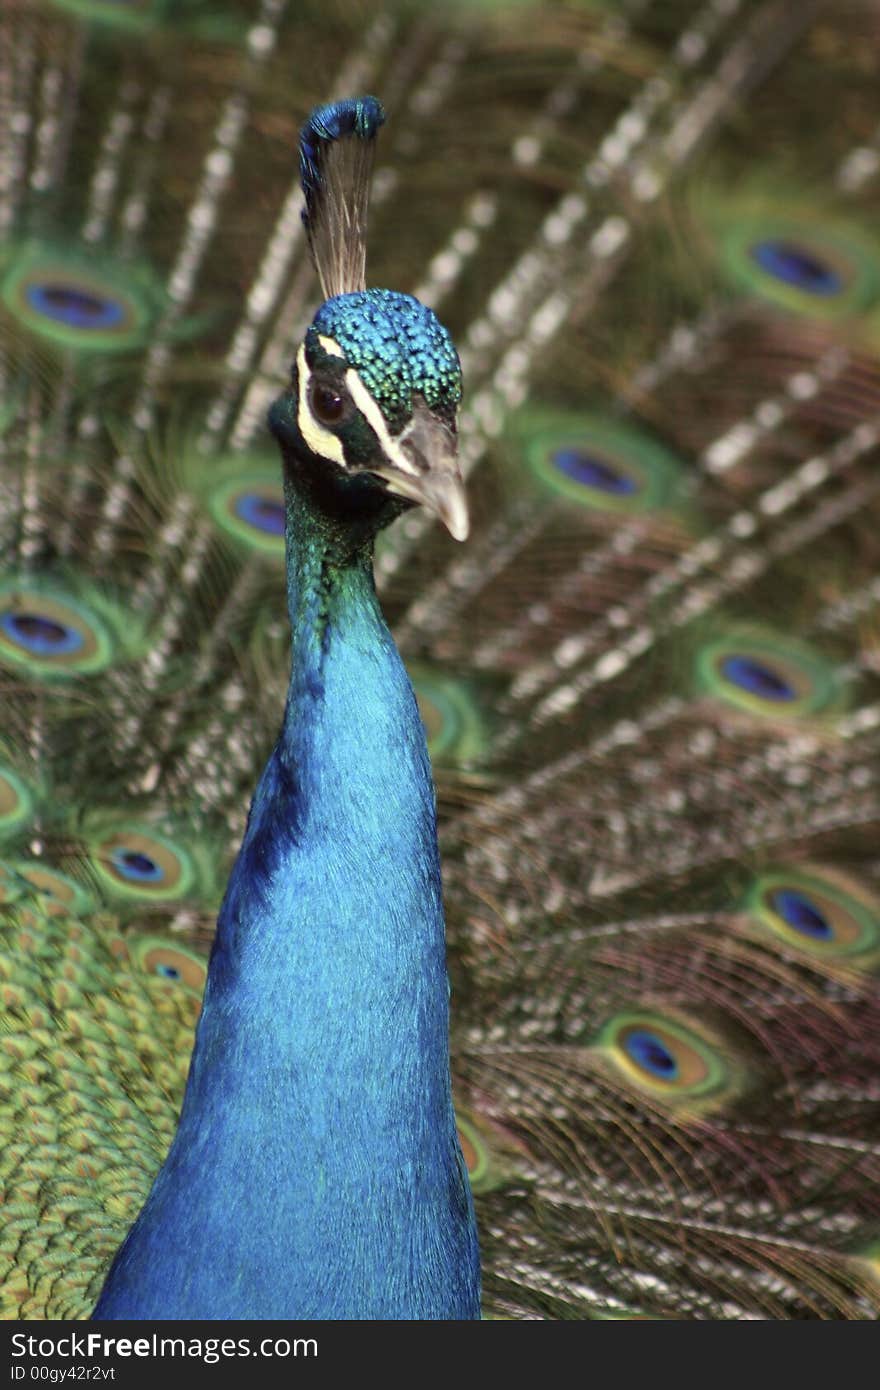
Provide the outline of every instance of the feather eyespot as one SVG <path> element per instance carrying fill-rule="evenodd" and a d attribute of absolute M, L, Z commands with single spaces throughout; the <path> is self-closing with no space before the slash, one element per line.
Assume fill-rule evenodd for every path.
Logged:
<path fill-rule="evenodd" d="M 546 488 L 578 505 L 607 513 L 647 513 L 676 507 L 682 495 L 684 474 L 679 460 L 658 440 L 638 430 L 598 416 L 524 410 L 513 425 L 513 437 L 520 447 L 525 464 Z"/>
<path fill-rule="evenodd" d="M 107 609 L 79 599 L 71 593 L 29 576 L 20 580 L 12 576 L 0 585 L 0 663 L 25 668 L 30 675 L 45 679 L 61 679 L 90 674 L 103 670 L 112 660 L 116 651 L 115 632 L 104 620 Z"/>
<path fill-rule="evenodd" d="M 91 847 L 91 860 L 101 879 L 103 887 L 115 894 L 144 900 L 148 898 L 174 900 L 185 897 L 196 881 L 195 869 L 185 848 L 158 834 L 154 829 L 131 824 L 121 826 L 96 838 Z"/>
<path fill-rule="evenodd" d="M 640 1012 L 616 1014 L 606 1024 L 597 1040 L 598 1047 L 620 1076 L 641 1091 L 666 1104 L 702 1108 L 713 1105 L 736 1088 L 738 1070 L 732 1055 L 722 1048 L 720 1040 L 711 1038 L 683 1020 L 650 1012 Z"/>
<path fill-rule="evenodd" d="M 258 458 L 253 460 L 235 459 L 233 468 L 222 470 L 219 481 L 215 475 L 205 496 L 208 509 L 226 538 L 273 559 L 282 559 L 284 555 L 285 509 L 283 489 L 273 459 L 271 467 Z"/>
<path fill-rule="evenodd" d="M 162 296 L 151 272 L 146 267 L 126 266 L 93 257 L 85 258 L 70 254 L 65 248 L 29 242 L 14 249 L 0 281 L 0 301 L 16 320 L 30 331 L 62 348 L 76 352 L 124 352 L 140 346 L 154 323 Z"/>
<path fill-rule="evenodd" d="M 174 986 L 200 999 L 204 989 L 207 972 L 207 962 L 204 957 L 178 943 L 156 937 L 128 937 L 128 943 L 136 960 L 146 975 L 154 977 L 169 986 Z"/>
<path fill-rule="evenodd" d="M 825 223 L 806 213 L 793 215 L 790 209 L 780 216 L 765 212 L 747 216 L 729 215 L 719 233 L 722 264 L 727 276 L 742 290 L 778 304 L 787 310 L 821 319 L 833 319 L 861 313 L 876 302 L 880 285 L 875 248 L 862 238 L 858 230 L 841 223 Z"/>
<path fill-rule="evenodd" d="M 347 413 L 349 403 L 346 397 L 331 387 L 316 381 L 311 385 L 310 394 L 310 408 L 315 419 L 321 423 L 329 425 L 339 423 Z"/>
<path fill-rule="evenodd" d="M 856 884 L 840 879 L 831 870 L 825 876 L 818 865 L 816 871 L 781 867 L 766 872 L 759 876 L 750 890 L 746 905 L 762 925 L 801 954 L 806 953 L 818 960 L 844 960 L 855 968 L 873 967 L 876 963 L 880 929 L 876 902 Z"/>
<path fill-rule="evenodd" d="M 697 683 L 710 695 L 753 716 L 793 718 L 815 716 L 831 707 L 840 696 L 840 683 L 834 668 L 805 646 L 778 634 L 742 629 L 702 645 L 696 655 Z"/>

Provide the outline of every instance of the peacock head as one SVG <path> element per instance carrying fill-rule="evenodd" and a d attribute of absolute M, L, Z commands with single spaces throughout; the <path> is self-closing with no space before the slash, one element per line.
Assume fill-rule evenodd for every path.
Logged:
<path fill-rule="evenodd" d="M 431 310 L 409 295 L 365 287 L 367 209 L 375 138 L 386 117 L 378 99 L 365 95 L 319 106 L 311 112 L 300 133 L 300 174 L 304 198 L 303 223 L 325 298 L 304 338 L 293 367 L 291 388 L 270 410 L 270 424 L 282 447 L 288 481 L 331 518 L 376 531 L 409 506 L 420 503 L 438 514 L 456 540 L 466 539 L 469 517 L 456 454 L 456 415 L 461 396 L 461 366 L 450 337 Z"/>
<path fill-rule="evenodd" d="M 421 503 L 437 514 L 455 538 L 463 541 L 469 529 L 464 489 L 456 456 L 456 414 L 461 395 L 461 369 L 451 338 L 432 311 L 410 296 L 378 288 L 337 295 L 321 305 L 298 351 L 292 372 L 292 388 L 273 405 L 269 421 L 282 447 L 288 470 L 323 508 L 340 517 L 372 517 L 377 530 L 408 506 Z"/>

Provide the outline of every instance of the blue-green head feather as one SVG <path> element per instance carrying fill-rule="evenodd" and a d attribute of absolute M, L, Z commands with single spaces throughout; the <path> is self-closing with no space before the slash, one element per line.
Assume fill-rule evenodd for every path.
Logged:
<path fill-rule="evenodd" d="M 400 431 L 411 416 L 413 400 L 420 396 L 428 408 L 452 424 L 461 398 L 461 371 L 458 355 L 449 334 L 432 311 L 410 296 L 378 288 L 331 298 L 317 311 L 309 337 L 313 354 L 321 335 L 337 343 L 379 406 L 393 433 Z"/>

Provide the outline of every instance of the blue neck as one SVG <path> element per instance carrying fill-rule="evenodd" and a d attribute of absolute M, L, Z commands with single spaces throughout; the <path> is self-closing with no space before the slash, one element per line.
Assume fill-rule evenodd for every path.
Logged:
<path fill-rule="evenodd" d="M 471 1318 L 480 1316 L 478 1255 L 470 1194 L 458 1147 L 450 1095 L 445 947 L 433 793 L 424 737 L 413 693 L 374 594 L 370 534 L 356 537 L 308 505 L 287 480 L 288 600 L 293 637 L 292 675 L 281 735 L 255 794 L 243 844 L 223 903 L 178 1135 L 144 1209 L 117 1257 L 93 1316 L 117 1318 Z"/>

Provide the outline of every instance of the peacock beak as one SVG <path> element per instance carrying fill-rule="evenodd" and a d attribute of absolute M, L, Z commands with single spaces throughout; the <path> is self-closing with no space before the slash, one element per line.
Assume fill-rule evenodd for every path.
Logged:
<path fill-rule="evenodd" d="M 370 470 L 385 481 L 390 491 L 425 506 L 439 517 L 455 540 L 464 541 L 469 533 L 469 519 L 463 480 L 458 462 L 456 438 L 452 430 L 422 405 L 416 405 L 411 421 L 397 441 L 397 461 Z"/>

